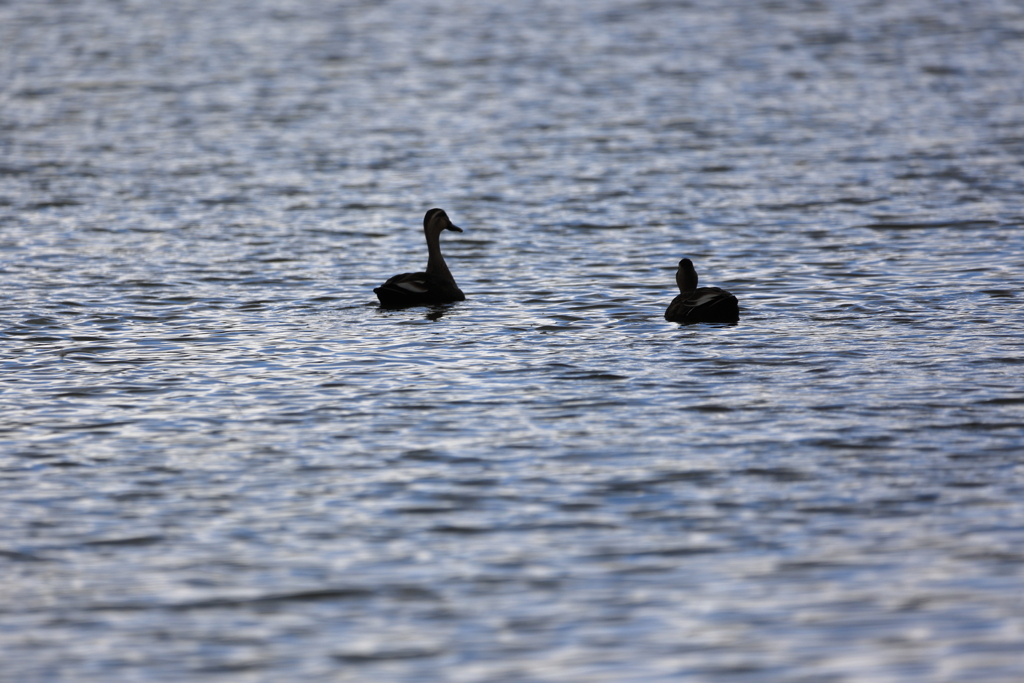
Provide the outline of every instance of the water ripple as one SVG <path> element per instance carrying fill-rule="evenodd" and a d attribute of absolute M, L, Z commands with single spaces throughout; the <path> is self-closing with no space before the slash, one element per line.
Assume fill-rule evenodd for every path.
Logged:
<path fill-rule="evenodd" d="M 6 676 L 20 681 L 203 680 L 669 680 L 1017 681 L 1021 667 L 1024 395 L 1021 385 L 1022 190 L 1021 49 L 1024 15 L 1010 4 L 595 2 L 344 2 L 102 3 L 0 3 L 1 91 L 0 248 L 5 297 L 0 306 L 0 562 L 5 568 L 0 634 Z M 467 231 L 443 238 L 444 254 L 468 300 L 445 306 L 380 311 L 371 290 L 388 276 L 425 266 L 421 215 L 439 204 Z M 740 298 L 739 324 L 678 326 L 663 319 L 681 257 L 694 259 L 703 284 L 729 289 Z"/>

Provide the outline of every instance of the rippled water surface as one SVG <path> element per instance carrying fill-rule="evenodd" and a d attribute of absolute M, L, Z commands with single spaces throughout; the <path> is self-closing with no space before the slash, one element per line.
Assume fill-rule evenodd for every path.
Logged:
<path fill-rule="evenodd" d="M 504 0 L 383 1 L 0 1 L 0 650 L 0 681 L 151 681 L 754 682 L 1019 681 L 1024 663 L 1024 7 L 1018 2 Z M 421 217 L 438 205 L 466 232 L 444 234 L 443 251 L 467 301 L 443 307 L 380 311 L 371 289 L 391 275 L 425 266 Z M 678 326 L 663 319 L 681 257 L 693 258 L 704 284 L 729 288 L 741 301 L 739 324 Z"/>

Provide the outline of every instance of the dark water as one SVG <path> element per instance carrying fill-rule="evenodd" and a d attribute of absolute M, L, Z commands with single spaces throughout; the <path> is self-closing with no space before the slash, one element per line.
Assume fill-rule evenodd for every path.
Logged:
<path fill-rule="evenodd" d="M 0 679 L 7 681 L 406 681 L 499 682 L 754 681 L 760 682 L 1019 681 L 1024 661 L 1024 9 L 1019 2 L 416 1 L 74 2 L 0 2 L 0 572 Z M 447 307 L 380 312 L 370 290 L 390 275 L 426 265 L 420 220 L 430 206 L 443 206 L 466 233 L 442 238 L 448 262 L 468 301 Z M 740 324 L 679 326 L 663 321 L 680 257 L 692 257 L 705 284 L 727 287 L 741 300 Z"/>

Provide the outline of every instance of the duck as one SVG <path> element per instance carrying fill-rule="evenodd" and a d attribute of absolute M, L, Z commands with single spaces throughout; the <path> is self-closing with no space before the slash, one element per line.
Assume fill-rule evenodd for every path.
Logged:
<path fill-rule="evenodd" d="M 459 288 L 445 262 L 440 249 L 440 235 L 445 230 L 461 233 L 462 229 L 452 223 L 445 211 L 439 208 L 432 208 L 425 213 L 423 225 L 428 251 L 428 262 L 424 272 L 404 273 L 393 276 L 373 290 L 380 302 L 381 308 L 399 308 L 422 305 L 442 304 L 465 300 L 465 295 Z"/>
<path fill-rule="evenodd" d="M 736 323 L 739 318 L 738 302 L 736 297 L 729 292 L 717 287 L 697 287 L 698 276 L 692 262 L 688 257 L 679 261 L 676 280 L 681 293 L 675 297 L 668 307 L 664 316 L 667 321 L 682 323 L 705 322 L 715 322 Z"/>

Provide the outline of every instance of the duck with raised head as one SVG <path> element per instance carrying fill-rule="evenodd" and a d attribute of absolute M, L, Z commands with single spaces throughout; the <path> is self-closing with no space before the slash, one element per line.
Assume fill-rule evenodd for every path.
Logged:
<path fill-rule="evenodd" d="M 428 250 L 428 263 L 424 272 L 406 273 L 393 276 L 374 290 L 383 308 L 398 308 L 421 305 L 439 304 L 465 300 L 465 296 L 456 283 L 444 260 L 440 248 L 440 234 L 445 230 L 462 233 L 462 229 L 452 223 L 446 213 L 441 208 L 431 208 L 424 216 L 424 229 Z"/>
<path fill-rule="evenodd" d="M 676 274 L 676 281 L 681 293 L 673 299 L 665 313 L 665 319 L 672 322 L 684 323 L 703 322 L 721 322 L 732 323 L 737 322 L 739 317 L 737 298 L 729 292 L 717 287 L 697 287 L 698 276 L 690 258 L 684 258 L 679 262 Z"/>

